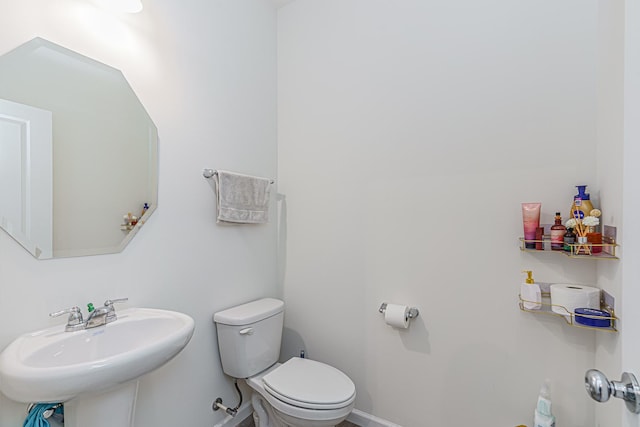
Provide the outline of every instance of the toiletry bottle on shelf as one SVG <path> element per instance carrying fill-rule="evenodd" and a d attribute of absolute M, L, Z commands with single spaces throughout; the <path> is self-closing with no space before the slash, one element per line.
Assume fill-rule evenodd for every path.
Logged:
<path fill-rule="evenodd" d="M 568 252 L 572 252 L 572 245 L 574 245 L 576 241 L 576 234 L 574 233 L 572 228 L 569 228 L 563 237 L 563 247 L 564 251 Z"/>
<path fill-rule="evenodd" d="M 541 290 L 539 285 L 534 282 L 532 275 L 532 271 L 526 270 L 522 272 L 527 274 L 527 277 L 524 283 L 521 284 L 520 296 L 524 309 L 529 310 L 538 310 L 542 307 Z"/>
<path fill-rule="evenodd" d="M 544 250 L 544 227 L 538 227 L 536 228 L 535 241 L 536 239 L 535 246 L 536 250 Z"/>
<path fill-rule="evenodd" d="M 593 254 L 597 254 L 601 253 L 603 248 L 602 243 L 603 242 L 601 233 L 594 232 L 592 233 L 587 233 L 587 239 L 588 241 L 591 245 L 591 253 Z"/>
<path fill-rule="evenodd" d="M 564 246 L 564 236 L 567 230 L 565 226 L 562 224 L 562 220 L 560 212 L 556 212 L 555 217 L 555 223 L 551 227 L 550 231 L 551 249 L 554 250 L 563 250 Z"/>
<path fill-rule="evenodd" d="M 572 205 L 570 214 L 570 218 L 575 218 L 581 220 L 586 216 L 590 215 L 590 213 L 593 208 L 593 206 L 590 200 L 590 194 L 585 193 L 587 185 L 581 185 L 577 186 L 578 190 L 578 194 L 574 196 L 574 200 Z"/>
<path fill-rule="evenodd" d="M 524 233 L 525 245 L 525 249 L 536 249 L 535 236 L 536 228 L 540 227 L 540 216 L 541 202 L 536 202 L 534 203 L 522 203 L 522 209 Z"/>
<path fill-rule="evenodd" d="M 542 387 L 538 399 L 536 409 L 534 412 L 534 427 L 555 427 L 555 417 L 552 413 L 552 406 L 550 394 L 550 380 L 546 379 Z"/>

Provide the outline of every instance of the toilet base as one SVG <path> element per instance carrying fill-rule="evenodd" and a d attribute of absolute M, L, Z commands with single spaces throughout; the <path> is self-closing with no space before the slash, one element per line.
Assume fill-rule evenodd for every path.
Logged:
<path fill-rule="evenodd" d="M 325 420 L 303 420 L 283 413 L 275 409 L 258 393 L 252 392 L 251 399 L 254 410 L 253 416 L 255 427 L 334 427 L 346 419 L 348 414 L 337 419 Z"/>

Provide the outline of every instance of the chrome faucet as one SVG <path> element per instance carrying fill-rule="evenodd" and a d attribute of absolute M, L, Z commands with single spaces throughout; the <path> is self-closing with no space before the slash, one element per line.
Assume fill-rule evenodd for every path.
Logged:
<path fill-rule="evenodd" d="M 86 321 L 83 321 L 83 317 L 80 308 L 76 306 L 49 314 L 52 317 L 56 317 L 69 312 L 69 317 L 64 331 L 71 332 L 84 329 L 89 329 L 107 324 L 117 320 L 117 316 L 113 304 L 128 301 L 128 298 L 119 298 L 121 299 L 106 300 L 103 307 L 96 309 L 93 308 L 93 304 L 88 305 L 89 311 L 89 315 Z"/>
<path fill-rule="evenodd" d="M 117 320 L 117 316 L 113 304 L 115 303 L 119 303 L 128 301 L 128 298 L 120 298 L 122 299 L 106 300 L 103 307 L 98 308 L 92 310 L 93 306 L 92 304 L 89 305 L 90 309 L 90 313 L 85 323 L 85 329 L 89 329 L 107 324 Z"/>

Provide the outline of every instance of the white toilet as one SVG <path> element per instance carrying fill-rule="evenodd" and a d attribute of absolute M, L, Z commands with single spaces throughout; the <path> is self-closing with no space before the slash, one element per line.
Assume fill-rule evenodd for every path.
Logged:
<path fill-rule="evenodd" d="M 265 298 L 238 306 L 216 313 L 213 319 L 217 327 L 219 349 L 224 372 L 231 377 L 244 379 L 253 391 L 251 399 L 259 427 L 333 427 L 347 418 L 353 408 L 356 394 L 354 385 L 350 378 L 334 367 L 308 359 L 295 357 L 282 364 L 278 363 L 282 334 L 284 311 L 284 303 L 278 299 Z"/>

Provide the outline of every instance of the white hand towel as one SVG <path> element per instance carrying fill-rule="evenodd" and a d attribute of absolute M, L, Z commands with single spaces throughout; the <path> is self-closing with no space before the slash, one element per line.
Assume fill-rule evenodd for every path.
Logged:
<path fill-rule="evenodd" d="M 269 179 L 218 170 L 214 177 L 216 186 L 217 200 L 217 222 L 246 223 L 267 223 L 270 198 L 270 181 Z"/>

